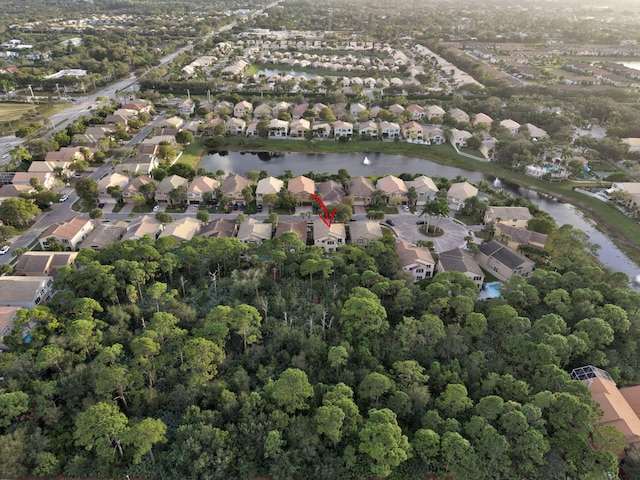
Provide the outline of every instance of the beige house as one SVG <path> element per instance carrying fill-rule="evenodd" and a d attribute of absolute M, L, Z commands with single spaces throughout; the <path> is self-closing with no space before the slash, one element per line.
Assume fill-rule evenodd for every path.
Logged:
<path fill-rule="evenodd" d="M 508 119 L 500 121 L 500 125 L 508 130 L 513 134 L 518 134 L 520 130 L 521 126 L 518 122 L 515 121 L 510 119 Z"/>
<path fill-rule="evenodd" d="M 187 179 L 177 175 L 172 175 L 163 179 L 158 185 L 155 192 L 155 197 L 156 202 L 161 202 L 172 203 L 170 196 L 170 192 L 181 186 L 188 187 L 188 181 Z"/>
<path fill-rule="evenodd" d="M 457 148 L 467 148 L 467 141 L 473 136 L 471 133 L 464 130 L 460 130 L 453 128 L 450 135 L 450 143 Z"/>
<path fill-rule="evenodd" d="M 59 170 L 61 175 L 66 176 L 71 176 L 72 173 L 69 167 L 73 163 L 69 161 L 32 161 L 28 169 L 28 173 L 34 173 L 49 172 L 55 174 L 57 174 L 56 170 Z"/>
<path fill-rule="evenodd" d="M 12 333 L 17 312 L 21 307 L 13 306 L 0 306 L 0 351 L 9 351 L 8 347 L 4 344 L 4 338 L 8 336 Z"/>
<path fill-rule="evenodd" d="M 133 199 L 137 195 L 141 195 L 149 198 L 153 198 L 154 192 L 149 193 L 145 194 L 140 192 L 140 188 L 144 185 L 152 183 L 157 185 L 157 183 L 154 179 L 150 177 L 145 175 L 141 175 L 132 179 L 129 183 L 122 191 L 122 198 L 125 203 L 134 203 Z"/>
<path fill-rule="evenodd" d="M 320 138 L 325 139 L 330 137 L 331 133 L 331 124 L 324 122 L 315 122 L 312 126 L 312 130 L 313 138 Z"/>
<path fill-rule="evenodd" d="M 263 204 L 263 200 L 265 195 L 269 195 L 278 194 L 281 190 L 284 185 L 283 181 L 273 176 L 269 176 L 258 181 L 255 194 L 256 198 L 256 202 L 259 206 Z"/>
<path fill-rule="evenodd" d="M 31 179 L 34 178 L 38 180 L 40 184 L 46 189 L 52 189 L 56 183 L 56 175 L 52 172 L 16 172 L 11 182 L 14 185 L 22 185 L 31 186 Z"/>
<path fill-rule="evenodd" d="M 429 121 L 433 119 L 434 117 L 438 117 L 442 118 L 445 114 L 446 113 L 444 109 L 439 106 L 435 105 L 430 105 L 425 108 L 425 114 L 426 116 Z"/>
<path fill-rule="evenodd" d="M 407 106 L 406 110 L 412 113 L 412 116 L 413 120 L 419 120 L 423 119 L 426 115 L 426 111 L 425 110 L 422 106 L 416 104 L 412 104 Z"/>
<path fill-rule="evenodd" d="M 363 247 L 369 247 L 371 243 L 384 237 L 379 222 L 375 221 L 358 221 L 356 222 L 349 222 L 350 244 Z"/>
<path fill-rule="evenodd" d="M 452 184 L 447 193 L 447 197 L 451 210 L 458 211 L 463 207 L 467 199 L 476 196 L 478 193 L 478 189 L 466 181 Z"/>
<path fill-rule="evenodd" d="M 487 115 L 481 112 L 477 114 L 476 114 L 472 123 L 475 126 L 482 123 L 486 124 L 490 126 L 493 122 L 493 119 Z"/>
<path fill-rule="evenodd" d="M 107 203 L 115 203 L 121 198 L 114 198 L 109 192 L 110 188 L 119 187 L 123 191 L 129 183 L 130 181 L 129 177 L 118 173 L 113 173 L 106 176 L 99 180 L 98 185 L 98 198 L 100 202 Z"/>
<path fill-rule="evenodd" d="M 57 151 L 48 152 L 45 156 L 44 161 L 57 163 L 60 162 L 67 162 L 71 163 L 80 160 L 85 160 L 85 156 L 81 149 L 87 152 L 89 157 L 86 161 L 90 161 L 95 150 L 82 147 L 75 146 L 73 147 L 62 147 Z"/>
<path fill-rule="evenodd" d="M 237 224 L 235 219 L 221 217 L 210 222 L 202 227 L 198 234 L 198 235 L 206 238 L 234 237 L 237 230 Z"/>
<path fill-rule="evenodd" d="M 149 176 L 158 165 L 158 157 L 154 154 L 140 153 L 131 157 L 125 157 L 122 162 L 115 166 L 115 171 L 121 174 L 130 176 L 135 175 L 144 175 Z M 152 148 L 156 149 L 158 147 L 153 144 Z"/>
<path fill-rule="evenodd" d="M 314 200 L 311 196 L 311 194 L 315 194 L 315 181 L 305 176 L 299 176 L 288 180 L 288 189 L 289 193 L 297 198 L 301 204 L 311 204 Z"/>
<path fill-rule="evenodd" d="M 408 190 L 412 187 L 415 189 L 418 196 L 416 200 L 416 206 L 424 206 L 427 202 L 431 201 L 437 196 L 438 188 L 431 178 L 424 175 L 422 175 L 411 181 L 406 181 L 405 184 Z"/>
<path fill-rule="evenodd" d="M 203 194 L 207 193 L 211 193 L 213 198 L 215 198 L 215 191 L 220 186 L 220 182 L 213 178 L 206 176 L 197 176 L 192 181 L 187 188 L 187 203 L 192 204 L 200 204 L 204 202 Z"/>
<path fill-rule="evenodd" d="M 49 239 L 53 238 L 71 250 L 76 251 L 80 242 L 82 242 L 93 228 L 93 224 L 89 218 L 80 216 L 76 216 L 68 220 L 56 223 L 47 228 L 40 237 L 39 242 L 43 250 L 47 250 L 50 245 Z"/>
<path fill-rule="evenodd" d="M 341 183 L 337 182 L 333 180 L 328 180 L 317 185 L 317 193 L 320 198 L 325 202 L 325 204 L 341 202 L 346 195 L 346 193 Z"/>
<path fill-rule="evenodd" d="M 310 121 L 302 118 L 292 121 L 291 124 L 289 134 L 291 138 L 305 138 L 307 133 L 310 129 Z"/>
<path fill-rule="evenodd" d="M 297 220 L 293 221 L 279 221 L 276 229 L 275 236 L 278 237 L 286 233 L 292 232 L 296 234 L 300 240 L 306 243 L 307 239 L 308 225 L 307 221 L 301 220 Z"/>
<path fill-rule="evenodd" d="M 351 179 L 349 184 L 348 191 L 349 195 L 354 199 L 354 205 L 367 206 L 371 204 L 373 192 L 377 189 L 376 188 L 372 181 L 365 177 L 360 176 Z"/>
<path fill-rule="evenodd" d="M 332 223 L 330 227 L 320 218 L 316 218 L 313 222 L 313 231 L 314 245 L 318 246 L 325 250 L 325 252 L 334 252 L 338 248 L 346 244 L 346 232 L 345 225 L 340 223 Z"/>
<path fill-rule="evenodd" d="M 249 218 L 241 223 L 238 228 L 237 237 L 240 241 L 242 243 L 246 245 L 257 245 L 262 243 L 263 241 L 271 239 L 272 235 L 273 225 L 270 223 L 263 223 L 253 218 Z"/>
<path fill-rule="evenodd" d="M 398 254 L 401 267 L 406 272 L 410 273 L 413 277 L 414 283 L 421 280 L 432 277 L 435 273 L 435 262 L 429 249 L 414 246 L 404 241 L 398 241 L 396 244 L 396 250 Z"/>
<path fill-rule="evenodd" d="M 236 174 L 226 177 L 220 186 L 221 194 L 228 199 L 229 206 L 230 205 L 236 204 L 241 205 L 247 204 L 243 195 L 243 190 L 251 185 L 251 180 Z"/>
<path fill-rule="evenodd" d="M 526 228 L 529 220 L 533 218 L 528 208 L 526 207 L 515 207 L 493 206 L 489 206 L 486 211 L 484 218 L 484 222 L 485 224 L 490 222 L 499 223 L 519 228 Z"/>
<path fill-rule="evenodd" d="M 76 252 L 44 252 L 28 251 L 19 256 L 16 262 L 14 275 L 19 276 L 55 276 L 57 269 L 63 266 L 67 266 L 73 264 L 78 253 Z"/>
<path fill-rule="evenodd" d="M 179 241 L 190 241 L 200 229 L 202 224 L 200 221 L 192 217 L 184 217 L 167 224 L 162 232 L 159 236 L 159 238 L 167 237 L 171 237 Z"/>
<path fill-rule="evenodd" d="M 398 123 L 394 122 L 382 121 L 380 124 L 380 129 L 381 135 L 383 139 L 390 139 L 399 138 L 401 134 L 401 129 Z"/>
<path fill-rule="evenodd" d="M 0 279 L 0 306 L 13 307 L 20 307 L 28 309 L 32 309 L 39 305 L 43 305 L 50 300 L 52 296 L 53 277 L 49 276 L 2 276 Z"/>
<path fill-rule="evenodd" d="M 271 117 L 273 112 L 272 109 L 269 104 L 265 103 L 258 105 L 253 111 L 253 118 L 260 119 L 265 118 L 269 118 Z"/>
<path fill-rule="evenodd" d="M 342 137 L 349 138 L 353 137 L 353 124 L 350 122 L 343 121 L 337 120 L 339 121 L 334 122 L 333 129 L 334 127 L 334 138 L 338 139 Z"/>
<path fill-rule="evenodd" d="M 423 140 L 423 136 L 424 132 L 422 125 L 413 120 L 403 124 L 402 127 L 402 135 L 405 139 L 409 139 L 413 141 L 419 140 Z"/>
<path fill-rule="evenodd" d="M 289 132 L 289 122 L 283 120 L 275 119 L 271 119 L 269 123 L 269 131 L 268 133 L 269 137 L 282 138 L 287 137 Z"/>
<path fill-rule="evenodd" d="M 21 185 L 5 184 L 0 187 L 0 202 L 1 202 L 8 198 L 12 198 L 19 197 L 21 193 L 31 193 L 37 191 L 30 185 Z"/>
<path fill-rule="evenodd" d="M 121 240 L 127 231 L 127 223 L 123 221 L 120 221 L 115 224 L 98 223 L 92 231 L 86 237 L 82 244 L 82 248 L 90 248 L 98 251 L 108 245 L 112 244 Z"/>
<path fill-rule="evenodd" d="M 548 236 L 548 235 L 536 232 L 523 228 L 514 227 L 500 223 L 495 224 L 495 237 L 500 239 L 501 243 L 505 243 L 512 249 L 517 250 L 519 245 L 526 245 L 544 250 Z"/>
<path fill-rule="evenodd" d="M 436 272 L 456 271 L 461 273 L 476 283 L 479 290 L 484 283 L 485 275 L 474 256 L 467 250 L 460 248 L 457 248 L 439 253 L 438 263 L 436 267 Z"/>
<path fill-rule="evenodd" d="M 440 145 L 446 143 L 446 137 L 443 129 L 439 127 L 433 126 L 423 126 L 423 138 L 424 142 L 433 145 Z"/>
<path fill-rule="evenodd" d="M 153 216 L 149 215 L 143 215 L 134 218 L 128 226 L 127 231 L 123 237 L 123 240 L 137 240 L 146 235 L 150 236 L 151 238 L 155 240 L 164 227 L 162 223 Z"/>
<path fill-rule="evenodd" d="M 360 136 L 368 136 L 372 138 L 378 138 L 378 126 L 376 122 L 369 120 L 358 124 L 358 131 Z"/>
<path fill-rule="evenodd" d="M 246 129 L 246 122 L 239 118 L 231 117 L 225 124 L 225 129 L 228 135 L 243 135 Z"/>
<path fill-rule="evenodd" d="M 233 109 L 233 117 L 239 118 L 245 115 L 252 115 L 253 107 L 251 103 L 247 101 L 241 101 L 236 104 Z"/>
<path fill-rule="evenodd" d="M 534 269 L 534 262 L 523 255 L 496 240 L 492 240 L 487 243 L 481 244 L 477 256 L 478 263 L 486 270 L 490 272 L 496 277 L 503 281 L 510 280 L 513 275 L 528 277 Z"/>
<path fill-rule="evenodd" d="M 470 118 L 468 114 L 464 111 L 458 108 L 453 108 L 453 109 L 449 111 L 449 115 L 457 122 L 469 122 Z"/>
<path fill-rule="evenodd" d="M 377 188 L 385 193 L 388 197 L 388 203 L 392 205 L 404 204 L 408 201 L 407 196 L 408 189 L 404 181 L 401 179 L 392 175 L 390 175 L 380 178 L 377 182 Z"/>

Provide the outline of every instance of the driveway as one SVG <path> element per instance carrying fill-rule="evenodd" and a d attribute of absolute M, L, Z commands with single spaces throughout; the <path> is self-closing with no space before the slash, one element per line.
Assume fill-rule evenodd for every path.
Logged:
<path fill-rule="evenodd" d="M 450 250 L 459 247 L 464 247 L 466 244 L 465 237 L 471 234 L 466 226 L 462 225 L 451 218 L 444 218 L 440 220 L 434 220 L 433 223 L 443 229 L 445 233 L 439 237 L 427 237 L 419 232 L 419 226 L 415 223 L 420 220 L 428 220 L 423 217 L 407 214 L 401 214 L 397 215 L 388 215 L 387 218 L 391 218 L 395 223 L 395 227 L 391 227 L 399 238 L 415 245 L 420 240 L 433 241 L 436 253 Z"/>

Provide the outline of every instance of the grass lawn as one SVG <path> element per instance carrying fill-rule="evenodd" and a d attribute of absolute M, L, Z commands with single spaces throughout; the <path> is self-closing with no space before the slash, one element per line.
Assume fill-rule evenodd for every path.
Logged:
<path fill-rule="evenodd" d="M 199 137 L 192 142 L 184 149 L 182 154 L 179 160 L 180 163 L 185 163 L 196 169 L 199 162 L 201 161 L 203 154 L 207 153 L 207 148 L 204 143 L 207 137 Z"/>
<path fill-rule="evenodd" d="M 397 214 L 398 212 L 398 207 L 396 206 L 380 205 L 371 205 L 366 207 L 366 212 L 373 211 L 381 211 L 385 213 L 386 214 Z"/>
<path fill-rule="evenodd" d="M 5 122 L 18 120 L 23 115 L 26 113 L 35 113 L 36 109 L 34 105 L 29 103 L 0 103 L 0 117 Z"/>
<path fill-rule="evenodd" d="M 132 212 L 137 213 L 149 213 L 153 211 L 153 206 L 147 205 L 143 205 L 141 206 L 134 206 L 132 210 Z"/>

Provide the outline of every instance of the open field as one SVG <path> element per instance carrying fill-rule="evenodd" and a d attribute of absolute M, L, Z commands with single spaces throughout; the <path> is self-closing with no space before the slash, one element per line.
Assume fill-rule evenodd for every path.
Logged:
<path fill-rule="evenodd" d="M 16 103 L 0 103 L 0 118 L 4 121 L 14 121 L 20 119 L 21 116 L 26 113 L 34 113 L 36 110 L 34 104 Z"/>

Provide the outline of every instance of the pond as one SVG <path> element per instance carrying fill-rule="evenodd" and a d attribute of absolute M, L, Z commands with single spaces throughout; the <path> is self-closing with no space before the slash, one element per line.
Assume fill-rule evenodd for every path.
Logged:
<path fill-rule="evenodd" d="M 633 262 L 605 235 L 598 231 L 593 221 L 587 218 L 574 206 L 543 197 L 528 189 L 507 183 L 481 173 L 438 164 L 424 159 L 378 153 L 357 154 L 353 153 L 327 154 L 283 153 L 278 154 L 260 153 L 230 152 L 205 155 L 198 166 L 214 172 L 222 168 L 226 173 L 233 172 L 241 174 L 251 170 L 265 170 L 270 175 L 280 175 L 289 169 L 295 177 L 311 171 L 318 173 L 337 173 L 340 168 L 346 169 L 351 176 L 369 176 L 408 173 L 418 173 L 433 177 L 444 177 L 452 179 L 459 175 L 474 183 L 482 180 L 489 181 L 496 188 L 502 188 L 509 192 L 526 198 L 536 204 L 544 211 L 550 214 L 559 225 L 569 224 L 587 233 L 591 242 L 600 245 L 599 258 L 607 267 L 626 273 L 633 280 L 640 272 L 640 267 Z M 369 165 L 362 164 L 365 156 L 369 159 Z"/>

